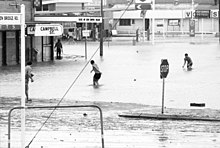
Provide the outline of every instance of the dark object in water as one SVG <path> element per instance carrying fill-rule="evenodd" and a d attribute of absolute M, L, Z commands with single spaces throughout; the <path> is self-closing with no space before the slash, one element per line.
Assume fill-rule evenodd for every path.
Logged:
<path fill-rule="evenodd" d="M 205 107 L 205 103 L 190 103 L 190 106 L 201 107 Z"/>

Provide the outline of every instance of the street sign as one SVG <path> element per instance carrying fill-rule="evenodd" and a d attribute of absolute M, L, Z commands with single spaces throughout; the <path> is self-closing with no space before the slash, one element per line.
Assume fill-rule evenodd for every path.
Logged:
<path fill-rule="evenodd" d="M 63 26 L 59 24 L 36 24 L 35 29 L 35 36 L 59 36 L 63 34 Z"/>
<path fill-rule="evenodd" d="M 135 9 L 138 10 L 151 10 L 151 4 L 149 3 L 145 3 L 147 4 L 135 4 Z"/>
<path fill-rule="evenodd" d="M 169 72 L 169 64 L 167 60 L 168 59 L 163 59 L 161 60 L 160 71 L 160 76 L 161 80 L 162 78 L 166 78 Z"/>
<path fill-rule="evenodd" d="M 0 16 L 0 25 L 20 25 L 21 23 L 21 15 L 19 14 L 8 13 L 8 14 L 1 13 Z"/>

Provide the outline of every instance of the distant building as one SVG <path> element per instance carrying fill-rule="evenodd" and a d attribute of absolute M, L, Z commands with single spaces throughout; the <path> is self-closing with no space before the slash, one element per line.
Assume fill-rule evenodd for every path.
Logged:
<path fill-rule="evenodd" d="M 173 0 L 156 0 L 155 11 L 154 13 L 152 10 L 147 10 L 145 15 L 142 10 L 135 10 L 135 2 L 129 6 L 133 10 L 124 11 L 129 5 L 119 5 L 123 10 L 121 11 L 113 12 L 113 30 L 117 30 L 118 34 L 125 35 L 131 34 L 135 35 L 137 29 L 139 29 L 143 32 L 149 30 L 152 32 L 152 27 L 155 29 L 155 33 L 160 34 L 178 33 L 179 34 L 189 34 L 189 28 L 190 20 L 193 19 L 195 20 L 195 33 L 211 33 L 215 34 L 218 30 L 219 26 L 218 20 L 219 16 L 218 9 L 218 5 L 216 5 L 214 0 L 194 0 L 194 5 L 192 5 L 192 0 L 177 0 L 178 2 L 176 5 Z M 200 11 L 207 13 L 208 17 L 200 16 L 194 16 Z M 152 20 L 153 16 L 155 16 L 155 26 L 152 26 Z M 120 7 L 116 5 L 113 7 Z"/>

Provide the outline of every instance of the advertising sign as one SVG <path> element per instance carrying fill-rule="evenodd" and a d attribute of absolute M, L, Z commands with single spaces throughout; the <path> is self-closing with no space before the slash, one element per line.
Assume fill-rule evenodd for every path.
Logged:
<path fill-rule="evenodd" d="M 210 10 L 196 10 L 195 13 L 195 17 L 198 18 L 210 18 Z"/>
<path fill-rule="evenodd" d="M 63 34 L 63 26 L 59 24 L 36 24 L 35 29 L 35 36 L 59 36 Z"/>

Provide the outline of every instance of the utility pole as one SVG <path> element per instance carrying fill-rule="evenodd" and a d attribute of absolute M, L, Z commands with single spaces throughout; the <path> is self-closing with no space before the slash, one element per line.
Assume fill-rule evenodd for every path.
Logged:
<path fill-rule="evenodd" d="M 104 28 L 104 18 L 103 5 L 103 0 L 101 0 L 101 16 L 102 20 L 100 30 L 100 56 L 103 56 L 103 36 L 104 30 L 103 32 Z"/>
<path fill-rule="evenodd" d="M 219 3 L 219 12 L 218 16 L 219 20 L 219 35 L 218 33 L 219 37 L 219 44 L 220 42 L 220 1 Z"/>

